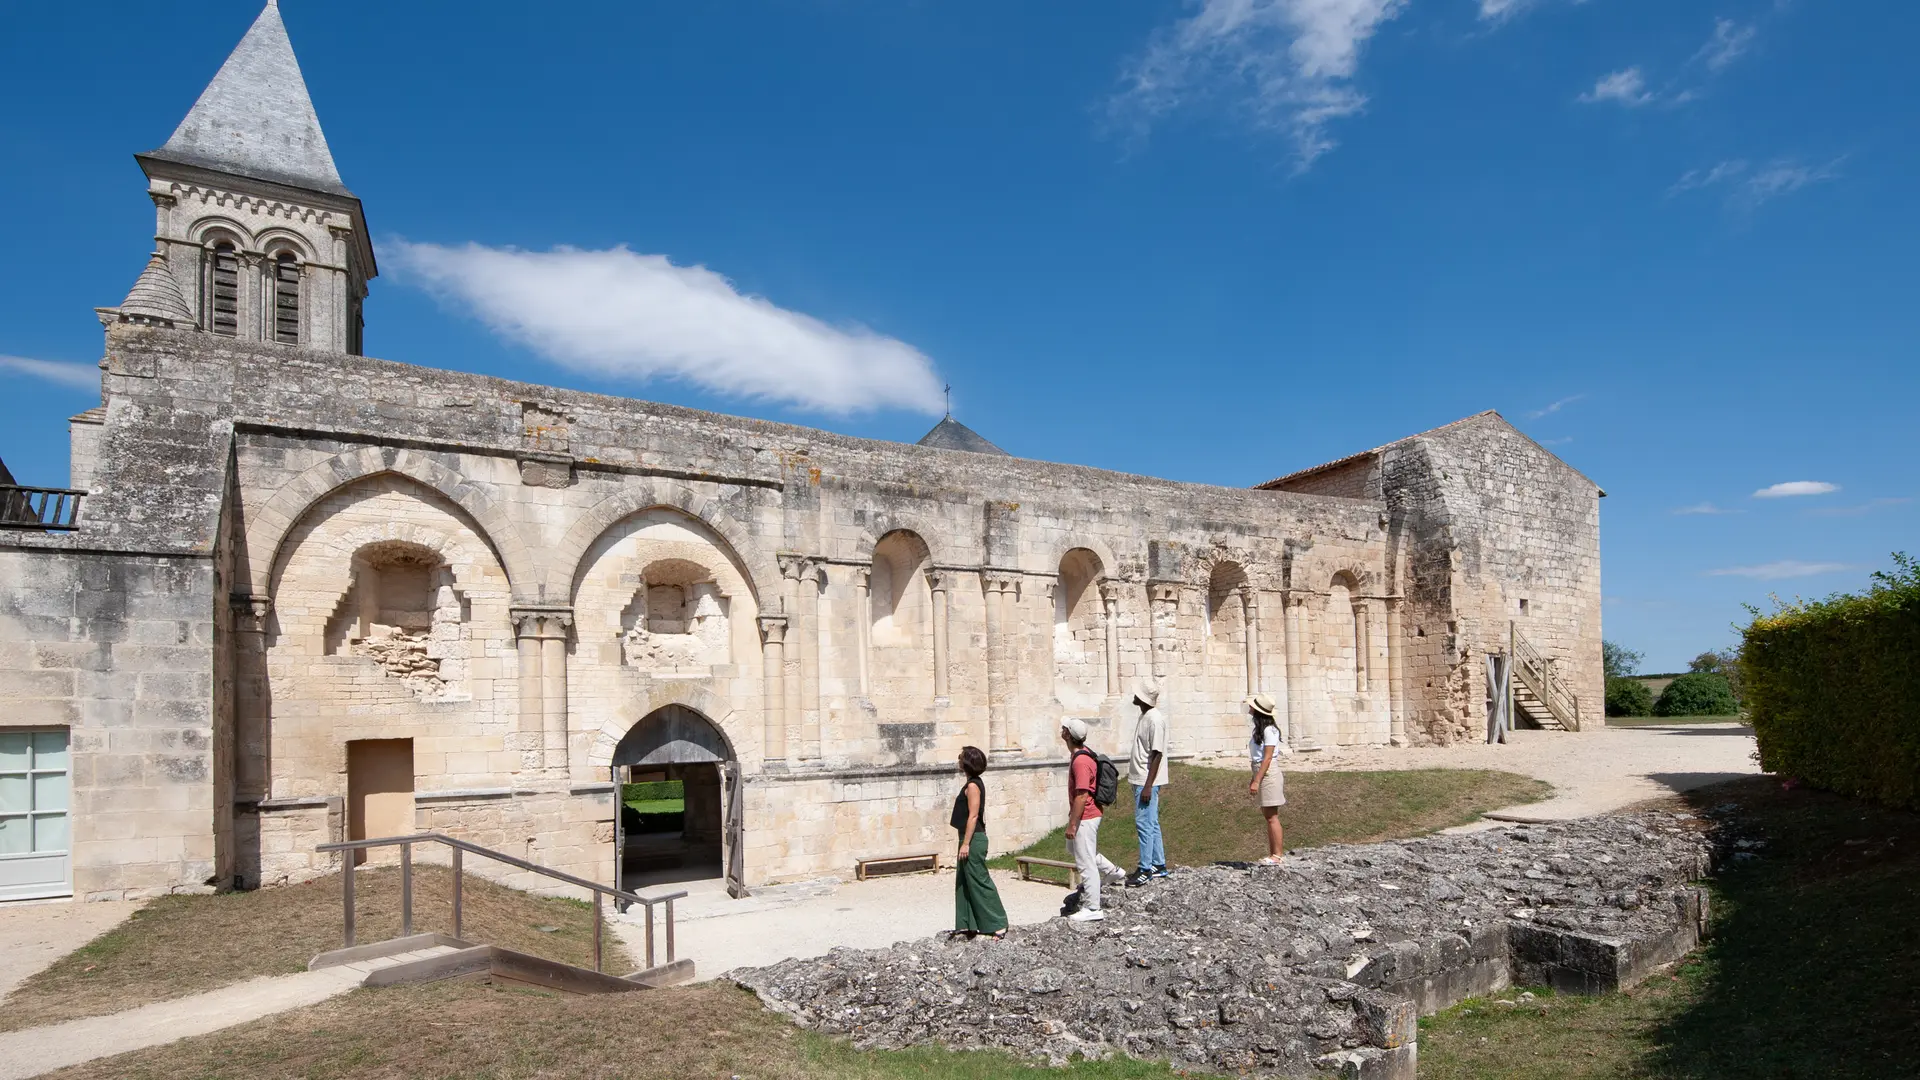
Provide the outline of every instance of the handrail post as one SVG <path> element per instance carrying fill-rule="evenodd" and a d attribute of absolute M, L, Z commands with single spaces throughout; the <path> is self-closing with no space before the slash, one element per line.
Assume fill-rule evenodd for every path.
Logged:
<path fill-rule="evenodd" d="M 675 932 L 673 900 L 670 898 L 665 901 L 666 911 L 666 959 L 669 964 L 673 963 L 675 959 Z"/>
<path fill-rule="evenodd" d="M 402 908 L 401 937 L 412 936 L 413 905 L 412 843 L 401 844 L 401 904 Z"/>
<path fill-rule="evenodd" d="M 463 904 L 462 877 L 463 857 L 464 851 L 456 846 L 452 851 L 452 936 L 457 939 L 462 938 Z"/>
<path fill-rule="evenodd" d="M 343 853 L 343 899 L 344 947 L 352 947 L 356 942 L 355 907 L 355 858 L 357 851 L 350 850 Z"/>
<path fill-rule="evenodd" d="M 646 967 L 650 969 L 655 966 L 654 925 L 654 905 L 650 901 L 646 905 L 646 924 L 645 941 Z"/>
<path fill-rule="evenodd" d="M 602 971 L 602 927 L 603 895 L 597 888 L 593 893 L 593 939 L 594 969 L 597 973 Z"/>

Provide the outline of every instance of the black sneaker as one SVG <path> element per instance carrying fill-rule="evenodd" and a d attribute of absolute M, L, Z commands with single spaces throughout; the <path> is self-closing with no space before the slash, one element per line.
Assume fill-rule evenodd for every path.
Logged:
<path fill-rule="evenodd" d="M 1130 888 L 1143 886 L 1153 878 L 1152 868 L 1143 866 L 1138 868 L 1125 880 L 1124 885 Z"/>
<path fill-rule="evenodd" d="M 1168 868 L 1165 864 L 1161 864 L 1152 869 L 1151 876 L 1155 878 L 1170 878 L 1170 872 Z"/>

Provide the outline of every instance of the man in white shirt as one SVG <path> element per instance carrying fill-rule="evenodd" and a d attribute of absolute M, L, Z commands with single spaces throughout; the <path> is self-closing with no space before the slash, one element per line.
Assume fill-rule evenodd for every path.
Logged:
<path fill-rule="evenodd" d="M 1167 760 L 1168 736 L 1165 715 L 1157 708 L 1161 689 L 1156 681 L 1148 678 L 1137 687 L 1133 702 L 1141 711 L 1136 727 L 1130 758 L 1129 779 L 1139 799 L 1135 814 L 1139 853 L 1138 867 L 1125 883 L 1130 887 L 1137 887 L 1156 877 L 1168 877 L 1160 820 L 1160 810 L 1169 771 Z"/>

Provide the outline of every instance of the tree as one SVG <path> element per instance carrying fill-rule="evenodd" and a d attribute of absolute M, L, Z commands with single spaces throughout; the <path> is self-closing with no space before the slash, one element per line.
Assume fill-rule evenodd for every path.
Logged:
<path fill-rule="evenodd" d="M 1611 641 L 1603 641 L 1602 649 L 1603 669 L 1607 678 L 1625 677 L 1633 675 L 1644 658 L 1644 654 Z"/>
<path fill-rule="evenodd" d="M 1689 672 L 1720 675 L 1725 681 L 1736 702 L 1743 700 L 1738 653 L 1732 650 L 1704 652 L 1695 657 L 1689 665 Z"/>
<path fill-rule="evenodd" d="M 1737 713 L 1739 707 L 1725 678 L 1721 674 L 1710 672 L 1690 672 L 1675 679 L 1662 693 L 1653 706 L 1654 715 L 1666 717 L 1687 716 L 1725 716 Z"/>

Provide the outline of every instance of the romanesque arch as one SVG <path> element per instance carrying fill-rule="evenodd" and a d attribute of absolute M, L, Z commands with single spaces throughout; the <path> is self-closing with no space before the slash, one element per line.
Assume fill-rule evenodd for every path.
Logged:
<path fill-rule="evenodd" d="M 759 550 L 748 530 L 715 501 L 682 484 L 659 479 L 627 477 L 618 488 L 579 516 L 564 538 L 547 555 L 540 586 L 543 597 L 562 597 L 571 595 L 583 571 L 582 560 L 604 533 L 632 515 L 654 508 L 673 509 L 705 525 L 722 540 L 752 590 L 756 604 L 763 607 L 780 595 L 780 574 L 771 553 Z"/>
<path fill-rule="evenodd" d="M 1053 594 L 1054 697 L 1071 716 L 1098 712 L 1106 697 L 1117 690 L 1115 657 L 1110 638 L 1114 632 L 1103 593 L 1111 566 L 1089 547 L 1076 546 L 1061 554 Z"/>
<path fill-rule="evenodd" d="M 469 481 L 449 467 L 428 456 L 401 448 L 364 447 L 342 453 L 312 466 L 276 491 L 264 505 L 250 512 L 245 547 L 247 579 L 254 595 L 268 595 L 273 566 L 290 530 L 315 506 L 334 492 L 361 480 L 387 472 L 408 479 L 444 496 L 471 517 L 477 532 L 501 563 L 516 595 L 537 580 L 533 557 L 502 505 L 481 485 Z"/>
<path fill-rule="evenodd" d="M 634 727 L 656 712 L 669 706 L 679 706 L 698 713 L 719 732 L 726 742 L 733 760 L 739 760 L 738 747 L 755 745 L 740 728 L 740 723 L 730 702 L 723 696 L 707 686 L 691 681 L 655 681 L 639 688 L 621 710 L 606 717 L 592 736 L 588 752 L 588 766 L 597 773 L 613 765 L 616 750 Z"/>

